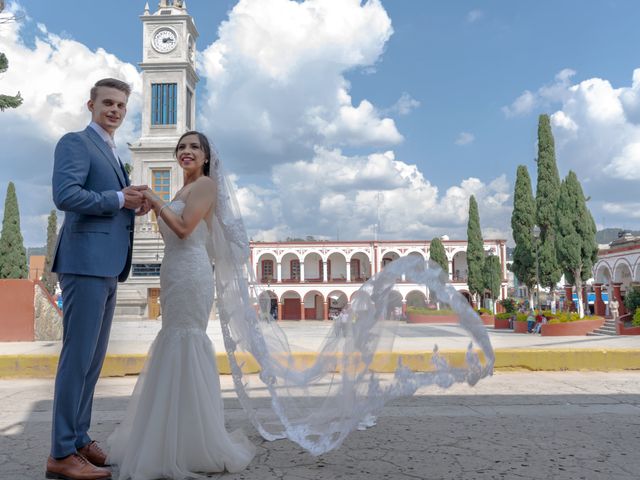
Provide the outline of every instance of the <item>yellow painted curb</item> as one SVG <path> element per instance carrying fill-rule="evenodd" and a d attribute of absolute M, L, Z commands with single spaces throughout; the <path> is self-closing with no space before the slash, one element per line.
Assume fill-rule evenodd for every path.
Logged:
<path fill-rule="evenodd" d="M 559 371 L 570 370 L 597 371 L 640 370 L 640 349 L 500 349 L 495 351 L 496 357 L 495 370 Z M 0 355 L 0 378 L 46 378 L 55 376 L 58 360 L 58 355 L 28 355 Z M 391 373 L 396 369 L 401 359 L 403 365 L 414 371 L 429 371 L 433 369 L 431 363 L 432 351 L 407 351 L 377 354 L 372 363 L 373 371 Z M 106 357 L 101 376 L 112 377 L 140 374 L 147 357 L 146 354 L 111 354 Z M 466 350 L 444 350 L 439 352 L 452 366 L 464 366 Z M 246 373 L 255 373 L 259 371 L 258 364 L 250 354 L 238 353 L 238 359 Z M 301 353 L 294 354 L 294 365 L 302 368 L 310 365 L 318 358 L 315 353 Z M 217 353 L 216 358 L 220 374 L 230 374 L 230 366 L 226 353 Z M 335 362 L 335 370 L 346 368 L 360 368 L 360 362 L 352 362 L 348 365 L 342 364 L 339 358 L 328 357 L 329 361 Z"/>

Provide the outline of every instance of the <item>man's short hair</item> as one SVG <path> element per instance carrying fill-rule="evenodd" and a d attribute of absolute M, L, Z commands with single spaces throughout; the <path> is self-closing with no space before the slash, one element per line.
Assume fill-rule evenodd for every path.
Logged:
<path fill-rule="evenodd" d="M 120 80 L 113 78 L 105 78 L 96 82 L 94 86 L 90 89 L 90 99 L 94 102 L 97 96 L 97 91 L 98 87 L 107 87 L 116 89 L 125 93 L 128 98 L 131 92 L 131 88 L 129 84 Z"/>

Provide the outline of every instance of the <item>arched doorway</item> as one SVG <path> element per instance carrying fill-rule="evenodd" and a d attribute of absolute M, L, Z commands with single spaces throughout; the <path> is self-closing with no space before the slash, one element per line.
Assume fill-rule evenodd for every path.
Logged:
<path fill-rule="evenodd" d="M 293 291 L 288 291 L 282 295 L 282 320 L 301 320 L 302 315 L 301 310 L 301 297 L 297 292 Z"/>
<path fill-rule="evenodd" d="M 406 299 L 406 303 L 407 307 L 423 308 L 427 308 L 427 299 L 425 293 L 415 290 L 408 293 Z"/>
<path fill-rule="evenodd" d="M 304 297 L 305 320 L 324 320 L 324 298 L 318 291 L 312 291 L 307 293 Z"/>
<path fill-rule="evenodd" d="M 328 301 L 329 320 L 334 320 L 347 305 L 348 303 L 348 297 L 344 292 L 336 290 L 331 292 L 327 297 Z"/>
<path fill-rule="evenodd" d="M 277 295 L 272 291 L 268 290 L 262 292 L 259 297 L 259 303 L 261 312 L 268 313 L 274 320 L 278 320 L 278 302 Z"/>

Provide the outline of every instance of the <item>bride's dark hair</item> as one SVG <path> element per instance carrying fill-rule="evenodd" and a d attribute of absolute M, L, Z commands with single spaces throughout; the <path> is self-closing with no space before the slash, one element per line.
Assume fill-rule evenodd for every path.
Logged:
<path fill-rule="evenodd" d="M 214 168 L 217 167 L 217 157 L 216 153 L 212 149 L 209 141 L 207 137 L 202 133 L 198 131 L 187 131 L 180 137 L 178 141 L 174 150 L 174 157 L 177 158 L 178 148 L 180 144 L 185 137 L 191 135 L 197 135 L 206 160 L 203 169 L 204 175 L 209 176 L 210 172 L 211 163 L 213 162 Z"/>

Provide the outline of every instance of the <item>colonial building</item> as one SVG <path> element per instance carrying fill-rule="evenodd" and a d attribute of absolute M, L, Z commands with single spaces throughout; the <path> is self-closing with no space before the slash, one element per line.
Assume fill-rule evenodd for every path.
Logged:
<path fill-rule="evenodd" d="M 352 241 L 348 242 L 319 242 L 251 243 L 251 259 L 257 279 L 270 297 L 272 316 L 282 320 L 307 319 L 326 320 L 331 318 L 347 305 L 354 293 L 369 278 L 377 273 L 388 263 L 402 256 L 414 255 L 424 259 L 429 259 L 430 241 Z M 449 278 L 453 286 L 468 298 L 466 241 L 443 241 L 449 264 Z M 406 282 L 402 277 L 396 285 L 391 302 L 398 312 L 404 312 L 407 306 L 425 306 L 429 300 L 429 293 L 425 286 Z M 500 298 L 505 298 L 507 293 L 506 240 L 485 240 L 484 247 L 486 252 L 495 254 L 501 260 L 503 279 Z"/>
<path fill-rule="evenodd" d="M 627 314 L 623 301 L 626 292 L 633 286 L 640 284 L 640 237 L 627 234 L 612 242 L 608 247 L 600 249 L 597 261 L 593 269 L 595 300 L 595 315 L 605 315 L 605 305 L 602 298 L 603 291 L 607 292 L 619 301 L 619 315 Z"/>
<path fill-rule="evenodd" d="M 141 18 L 143 29 L 143 57 L 141 65 L 143 81 L 143 100 L 141 138 L 130 146 L 133 164 L 132 183 L 149 185 L 168 202 L 182 186 L 182 173 L 172 153 L 182 132 L 195 128 L 196 85 L 198 81 L 194 61 L 198 31 L 183 2 L 176 0 L 160 0 L 157 11 L 152 13 L 147 5 Z M 270 298 L 273 315 L 279 319 L 328 319 L 346 305 L 355 291 L 371 276 L 380 271 L 388 262 L 405 255 L 417 255 L 426 259 L 429 255 L 429 241 L 356 241 L 348 242 L 251 243 L 251 257 L 258 281 L 262 283 Z M 129 280 L 118 289 L 116 319 L 156 318 L 160 315 L 159 294 L 159 275 L 164 246 L 153 213 L 136 219 L 132 269 Z M 444 244 L 449 262 L 449 277 L 454 287 L 468 296 L 466 250 L 466 242 L 444 240 Z M 422 305 L 428 301 L 428 293 L 424 286 L 406 283 L 401 278 L 395 292 L 394 301 L 399 311 L 408 305 Z M 502 261 L 503 280 L 501 297 L 506 297 L 506 242 L 502 240 L 486 240 L 485 250 L 498 256 Z"/>

